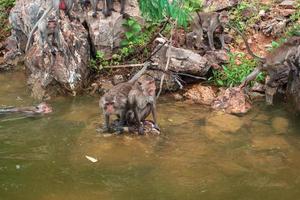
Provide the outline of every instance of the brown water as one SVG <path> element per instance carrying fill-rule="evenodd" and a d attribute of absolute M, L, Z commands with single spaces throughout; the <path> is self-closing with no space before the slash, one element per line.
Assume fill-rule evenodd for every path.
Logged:
<path fill-rule="evenodd" d="M 159 136 L 137 136 L 127 135 L 106 137 L 96 132 L 96 128 L 101 124 L 101 116 L 97 106 L 98 97 L 75 97 L 73 98 L 58 98 L 50 102 L 54 108 L 55 112 L 48 116 L 33 118 L 23 118 L 19 116 L 0 116 L 0 200 L 108 200 L 112 199 L 117 200 L 179 199 L 228 200 L 250 200 L 254 199 L 273 200 L 293 200 L 300 199 L 300 142 L 299 121 L 279 107 L 267 107 L 262 104 L 257 106 L 247 115 L 240 117 L 214 112 L 203 106 L 176 102 L 166 98 L 159 99 L 158 107 L 159 123 L 163 134 Z M 0 74 L 0 105 L 30 105 L 36 102 L 29 95 L 22 72 Z M 99 162 L 93 163 L 85 158 L 86 155 L 97 158 Z"/>

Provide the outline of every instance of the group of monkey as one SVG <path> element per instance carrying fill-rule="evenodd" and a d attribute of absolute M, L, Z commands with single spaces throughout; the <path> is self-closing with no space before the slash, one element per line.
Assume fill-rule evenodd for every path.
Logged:
<path fill-rule="evenodd" d="M 140 134 L 144 134 L 144 121 L 152 112 L 153 121 L 155 129 L 159 130 L 156 119 L 156 89 L 155 80 L 152 76 L 148 74 L 144 74 L 147 68 L 151 64 L 147 62 L 141 70 L 134 76 L 128 81 L 116 85 L 103 95 L 99 102 L 99 106 L 103 109 L 104 123 L 103 132 L 109 132 L 122 133 L 124 129 L 123 128 L 124 126 L 129 127 L 137 127 L 137 132 Z M 112 127 L 110 123 L 110 116 L 115 114 L 118 118 L 118 122 L 116 126 Z"/>
<path fill-rule="evenodd" d="M 260 71 L 266 71 L 269 73 L 275 72 L 280 65 L 289 68 L 298 69 L 300 62 L 300 36 L 294 36 L 289 39 L 273 52 L 270 53 L 264 58 L 259 57 L 252 52 L 246 39 L 241 32 L 230 25 L 227 11 L 221 12 L 195 12 L 192 23 L 192 32 L 188 33 L 186 39 L 186 45 L 190 48 L 201 48 L 203 45 L 203 40 L 204 32 L 206 32 L 210 49 L 215 51 L 214 36 L 218 37 L 221 43 L 221 48 L 226 49 L 224 38 L 224 31 L 226 27 L 234 29 L 237 33 L 241 35 L 251 56 L 260 60 L 260 64 L 254 70 L 243 82 L 240 86 L 241 88 L 256 77 Z M 102 97 L 99 103 L 103 110 L 105 122 L 104 131 L 112 131 L 109 120 L 111 115 L 118 115 L 118 122 L 115 131 L 121 133 L 125 125 L 132 126 L 137 125 L 139 134 L 143 134 L 143 121 L 152 112 L 155 127 L 159 129 L 156 122 L 156 109 L 155 92 L 156 88 L 154 78 L 148 75 L 143 75 L 148 65 L 146 64 L 132 79 L 127 82 L 116 85 L 107 93 Z M 51 0 L 52 3 L 35 25 L 29 35 L 25 51 L 28 50 L 34 31 L 38 28 L 40 35 L 39 41 L 43 51 L 44 51 L 45 40 L 53 53 L 54 51 L 53 45 L 49 40 L 49 35 L 56 39 L 58 48 L 61 51 L 61 46 L 59 36 L 59 24 L 57 19 L 60 15 L 60 10 L 64 10 L 66 14 L 70 17 L 70 11 L 74 5 L 74 0 Z M 102 0 L 103 4 L 102 11 L 106 17 L 112 14 L 113 8 L 113 0 Z M 98 0 L 81 0 L 80 3 L 84 9 L 90 2 L 93 10 L 93 17 L 96 17 Z M 276 76 L 272 76 L 266 83 L 272 87 L 277 87 L 276 83 Z M 120 13 L 124 14 L 126 0 L 121 0 L 121 8 Z M 57 15 L 53 17 L 47 17 L 53 8 Z"/>
<path fill-rule="evenodd" d="M 55 41 L 59 52 L 62 51 L 62 47 L 59 34 L 60 28 L 58 20 L 60 16 L 60 10 L 63 10 L 68 17 L 72 19 L 70 12 L 74 4 L 74 0 L 51 0 L 51 3 L 49 7 L 43 14 L 34 26 L 28 36 L 28 40 L 26 45 L 25 52 L 28 50 L 32 42 L 32 37 L 35 31 L 38 29 L 40 35 L 39 40 L 39 44 L 42 48 L 43 54 L 45 51 L 45 43 L 47 43 L 50 49 L 51 53 L 55 53 L 55 50 L 53 44 Z M 102 0 L 103 4 L 102 11 L 105 17 L 110 16 L 114 10 L 113 5 L 113 0 Z M 92 16 L 96 18 L 97 12 L 97 6 L 99 0 L 80 0 L 80 3 L 83 9 L 87 8 L 88 4 L 91 4 L 93 12 Z M 124 15 L 126 0 L 120 0 L 121 4 L 121 8 L 120 13 Z M 55 16 L 48 14 L 53 10 L 55 11 Z M 52 36 L 52 41 L 49 40 L 49 36 Z"/>

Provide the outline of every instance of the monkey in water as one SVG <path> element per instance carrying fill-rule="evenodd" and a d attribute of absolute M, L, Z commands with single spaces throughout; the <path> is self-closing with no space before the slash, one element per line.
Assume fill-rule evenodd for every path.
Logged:
<path fill-rule="evenodd" d="M 20 107 L 14 107 L 4 108 L 0 108 L 0 114 L 17 113 L 23 113 L 28 115 L 41 114 L 47 114 L 52 112 L 52 108 L 46 103 L 44 101 L 36 106 Z"/>
<path fill-rule="evenodd" d="M 123 131 L 123 127 L 125 123 L 126 119 L 126 114 L 128 110 L 128 95 L 137 79 L 144 73 L 149 65 L 149 63 L 145 63 L 143 68 L 132 78 L 127 82 L 121 83 L 117 85 L 112 88 L 106 93 L 103 96 L 100 100 L 99 103 L 100 108 L 102 108 L 104 117 L 104 123 L 103 132 L 107 132 L 111 131 L 110 122 L 110 115 L 117 115 L 119 118 L 119 123 L 117 127 L 117 133 L 122 133 Z"/>
<path fill-rule="evenodd" d="M 105 17 L 111 16 L 112 12 L 113 10 L 114 12 L 114 10 L 113 6 L 114 2 L 113 0 L 102 0 L 103 5 L 102 8 L 102 12 Z M 95 17 L 97 16 L 97 8 L 98 0 L 91 0 L 91 1 L 93 12 L 92 16 Z M 126 0 L 120 0 L 121 6 L 120 14 L 124 14 L 125 10 L 125 8 Z"/>
<path fill-rule="evenodd" d="M 127 113 L 126 119 L 128 124 L 134 124 L 138 126 L 138 133 L 140 134 L 144 134 L 144 125 L 143 121 L 148 117 L 151 112 L 152 114 L 155 129 L 160 130 L 157 124 L 156 113 L 156 98 L 155 94 L 156 90 L 155 80 L 152 76 L 148 75 L 143 75 L 137 80 L 128 95 L 129 109 Z"/>
<path fill-rule="evenodd" d="M 222 49 L 227 49 L 225 45 L 224 38 L 224 33 L 225 25 L 229 23 L 229 19 L 228 12 L 226 11 L 222 11 L 221 13 L 215 12 L 196 12 L 196 13 L 193 18 L 192 28 L 196 38 L 195 46 L 199 49 L 202 45 L 203 41 L 203 34 L 204 30 L 207 33 L 209 44 L 211 50 L 215 50 L 214 41 L 214 34 L 218 37 L 221 43 L 222 47 Z M 186 45 L 190 48 L 194 47 L 194 43 L 192 43 Z M 186 41 L 190 40 L 188 37 Z"/>
<path fill-rule="evenodd" d="M 60 15 L 59 10 L 65 10 L 66 14 L 69 15 L 69 13 L 74 4 L 74 0 L 53 0 L 50 2 L 52 2 L 49 8 L 45 11 L 41 17 L 36 23 L 29 34 L 25 50 L 26 53 L 28 50 L 32 41 L 32 37 L 37 28 L 41 34 L 40 33 L 41 36 L 39 37 L 43 37 L 45 38 L 40 38 L 40 40 L 44 40 L 49 35 L 47 35 L 49 32 L 47 23 L 47 18 L 51 10 L 54 9 L 54 10 L 56 14 L 55 18 L 59 19 Z M 58 20 L 57 20 L 55 28 L 54 28 L 53 24 L 49 26 L 52 26 L 58 33 L 59 28 L 58 24 Z M 57 38 L 56 40 L 59 42 Z"/>

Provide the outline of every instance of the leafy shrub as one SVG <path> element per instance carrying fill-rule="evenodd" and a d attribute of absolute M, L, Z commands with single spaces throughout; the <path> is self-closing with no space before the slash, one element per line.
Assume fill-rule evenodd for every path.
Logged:
<path fill-rule="evenodd" d="M 253 1 L 241 1 L 236 7 L 230 11 L 230 18 L 232 25 L 236 27 L 242 32 L 249 26 L 252 24 L 253 24 L 259 20 L 258 9 L 257 10 L 254 8 L 260 7 L 260 9 L 264 9 L 260 6 L 259 6 L 257 2 Z M 244 14 L 242 14 L 248 10 L 250 10 L 249 14 L 248 16 L 244 16 Z M 252 12 L 255 11 L 257 12 Z"/>
<path fill-rule="evenodd" d="M 256 66 L 257 65 L 257 61 L 251 59 L 251 60 L 247 59 L 245 54 L 243 53 L 229 53 L 230 58 L 228 64 L 223 66 L 223 70 L 217 71 L 213 71 L 213 76 L 209 79 L 218 86 L 223 86 L 230 87 L 239 85 L 252 71 Z M 261 73 L 257 76 L 256 80 L 259 81 L 263 81 L 265 76 Z M 239 65 L 236 64 L 236 60 L 240 60 L 241 64 Z"/>
<path fill-rule="evenodd" d="M 15 0 L 0 0 L 0 28 L 1 26 L 2 30 L 0 30 L 0 40 L 7 36 L 7 35 L 10 30 L 10 26 L 8 24 L 8 18 L 10 9 L 15 5 Z"/>

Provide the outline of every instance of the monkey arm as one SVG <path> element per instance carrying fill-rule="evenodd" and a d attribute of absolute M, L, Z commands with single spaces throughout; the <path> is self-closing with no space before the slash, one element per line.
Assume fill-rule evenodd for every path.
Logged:
<path fill-rule="evenodd" d="M 135 105 L 133 110 L 134 112 L 135 119 L 137 123 L 138 127 L 138 133 L 140 134 L 144 134 L 144 128 L 142 124 L 141 125 L 141 121 L 138 111 L 138 107 L 139 106 Z"/>
<path fill-rule="evenodd" d="M 239 87 L 241 88 L 245 87 L 248 83 L 255 79 L 260 72 L 261 72 L 262 66 L 263 65 L 260 65 L 254 69 L 242 82 Z"/>
<path fill-rule="evenodd" d="M 156 108 L 156 104 L 154 101 L 153 104 L 151 106 L 151 110 L 154 123 L 154 128 L 156 128 L 157 130 L 161 130 L 160 129 L 157 123 Z"/>

